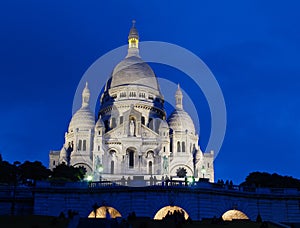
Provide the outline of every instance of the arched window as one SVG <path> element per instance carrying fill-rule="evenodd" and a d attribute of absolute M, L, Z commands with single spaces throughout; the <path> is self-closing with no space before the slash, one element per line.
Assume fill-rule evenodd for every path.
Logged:
<path fill-rule="evenodd" d="M 136 97 L 136 92 L 130 92 L 129 95 L 129 97 Z"/>
<path fill-rule="evenodd" d="M 183 140 L 182 145 L 182 152 L 185 152 L 185 142 Z"/>
<path fill-rule="evenodd" d="M 152 161 L 149 161 L 149 173 L 151 176 L 152 172 L 152 165 L 153 167 Z"/>
<path fill-rule="evenodd" d="M 126 92 L 121 92 L 120 95 L 120 97 L 126 97 Z"/>
<path fill-rule="evenodd" d="M 134 151 L 129 151 L 129 168 L 134 168 Z"/>
<path fill-rule="evenodd" d="M 143 115 L 141 118 L 141 122 L 144 126 L 145 124 L 145 117 Z"/>
<path fill-rule="evenodd" d="M 78 145 L 78 151 L 80 151 L 82 147 L 82 140 L 79 140 Z"/>
<path fill-rule="evenodd" d="M 177 152 L 181 152 L 180 143 L 178 140 L 177 145 Z"/>
<path fill-rule="evenodd" d="M 171 136 L 170 141 L 170 152 L 173 152 L 173 140 Z"/>
<path fill-rule="evenodd" d="M 53 160 L 53 166 L 55 166 L 55 160 Z"/>
<path fill-rule="evenodd" d="M 111 117 L 111 126 L 110 124 L 111 128 L 115 128 L 117 126 L 116 119 L 114 116 L 112 119 Z"/>
<path fill-rule="evenodd" d="M 166 149 L 164 145 L 163 150 L 163 152 L 166 152 Z"/>
<path fill-rule="evenodd" d="M 123 116 L 120 116 L 120 124 L 124 123 L 123 122 Z"/>
<path fill-rule="evenodd" d="M 86 140 L 83 140 L 83 151 L 86 151 Z"/>
<path fill-rule="evenodd" d="M 114 161 L 111 161 L 111 174 L 114 174 Z"/>

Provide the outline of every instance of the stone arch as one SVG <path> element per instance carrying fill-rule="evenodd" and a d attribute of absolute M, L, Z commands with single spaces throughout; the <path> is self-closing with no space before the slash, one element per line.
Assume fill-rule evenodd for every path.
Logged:
<path fill-rule="evenodd" d="M 109 153 L 111 157 L 116 156 L 117 152 L 115 149 L 111 148 L 110 150 L 109 148 Z"/>
<path fill-rule="evenodd" d="M 223 212 L 222 219 L 225 221 L 230 221 L 238 219 L 249 219 L 249 217 L 243 212 L 239 210 L 233 209 L 231 210 L 229 210 L 224 213 Z"/>
<path fill-rule="evenodd" d="M 187 171 L 187 176 L 193 176 L 193 168 L 185 164 L 177 164 L 173 166 L 172 166 L 170 170 L 170 175 L 175 176 L 176 176 L 176 171 L 177 169 L 183 167 L 181 168 L 185 168 L 188 172 Z"/>
<path fill-rule="evenodd" d="M 151 218 L 154 218 L 158 211 L 165 207 L 170 206 L 176 206 L 181 208 L 187 213 L 190 218 L 194 219 L 198 216 L 196 216 L 195 206 L 194 204 L 195 200 L 194 199 L 191 203 L 186 197 L 183 197 L 182 193 L 175 191 L 172 191 L 168 192 L 155 193 L 155 198 L 156 200 L 150 202 L 149 205 L 149 213 L 148 213 Z"/>
<path fill-rule="evenodd" d="M 87 171 L 86 174 L 91 173 L 92 173 L 92 169 L 93 170 L 91 166 L 89 164 L 85 163 L 75 163 L 73 166 L 77 168 L 78 167 L 82 166 L 87 169 L 85 170 Z"/>
<path fill-rule="evenodd" d="M 110 147 L 108 148 L 107 149 L 108 153 L 113 152 L 111 151 L 115 151 L 117 155 L 118 152 L 119 154 L 119 150 L 115 147 Z"/>
<path fill-rule="evenodd" d="M 150 149 L 150 151 L 149 149 L 146 153 L 146 158 L 150 159 L 154 158 L 155 154 L 154 156 L 154 151 Z"/>
<path fill-rule="evenodd" d="M 219 201 L 218 205 L 215 209 L 215 216 L 219 217 L 223 217 L 221 216 L 228 211 L 233 210 L 237 210 L 242 212 L 251 220 L 255 220 L 258 213 L 257 209 L 250 206 L 249 202 L 240 199 L 236 199 L 234 200 L 226 198 L 225 200 Z"/>
<path fill-rule="evenodd" d="M 182 207 L 178 206 L 173 206 L 169 205 L 164 207 L 163 207 L 157 211 L 154 217 L 154 219 L 158 220 L 162 220 L 168 213 L 173 214 L 174 212 L 179 211 L 181 213 L 183 213 L 185 219 L 188 219 L 189 215 Z"/>
<path fill-rule="evenodd" d="M 128 215 L 128 211 L 132 211 L 132 209 L 128 207 L 128 202 L 123 200 L 123 195 L 109 190 L 104 192 L 100 194 L 96 193 L 92 194 L 89 194 L 84 200 L 80 200 L 80 202 L 82 202 L 77 210 L 78 212 L 79 210 L 80 217 L 85 217 L 87 218 L 93 210 L 95 205 L 97 205 L 99 209 L 102 206 L 106 207 L 110 207 L 115 209 L 120 213 L 122 217 L 126 217 Z"/>
<path fill-rule="evenodd" d="M 100 206 L 96 211 L 96 218 L 108 218 L 106 217 L 113 218 L 122 217 L 121 213 L 116 209 L 114 207 L 106 206 Z M 88 218 L 95 218 L 95 214 L 93 210 L 92 210 L 88 216 Z"/>

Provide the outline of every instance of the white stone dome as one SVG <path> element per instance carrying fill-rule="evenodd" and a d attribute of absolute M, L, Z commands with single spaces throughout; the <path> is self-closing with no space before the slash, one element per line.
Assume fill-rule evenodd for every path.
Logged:
<path fill-rule="evenodd" d="M 81 107 L 73 116 L 70 122 L 69 127 L 69 132 L 74 131 L 78 128 L 79 129 L 85 129 L 83 130 L 93 129 L 95 126 L 95 119 L 94 115 L 89 108 L 90 107 Z"/>
<path fill-rule="evenodd" d="M 168 130 L 169 126 L 166 120 L 162 120 L 160 124 L 160 128 L 162 129 L 163 128 L 167 128 Z"/>
<path fill-rule="evenodd" d="M 188 130 L 188 133 L 192 133 L 195 134 L 195 127 L 193 121 L 189 115 L 188 113 L 183 110 L 176 109 L 169 117 L 168 120 L 169 127 L 174 131 L 184 131 Z"/>
<path fill-rule="evenodd" d="M 150 66 L 139 57 L 137 56 L 130 56 L 121 61 L 114 69 L 112 73 L 112 76 L 110 81 L 110 85 L 107 87 L 112 88 L 120 86 L 129 85 L 138 85 L 152 88 L 159 91 L 159 87 L 156 76 Z"/>

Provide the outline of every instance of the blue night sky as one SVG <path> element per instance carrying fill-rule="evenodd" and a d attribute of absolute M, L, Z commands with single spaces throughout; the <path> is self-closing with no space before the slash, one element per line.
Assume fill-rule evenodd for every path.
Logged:
<path fill-rule="evenodd" d="M 201 58 L 212 71 L 222 89 L 226 104 L 228 121 L 226 134 L 222 148 L 215 162 L 215 179 L 230 179 L 239 184 L 251 171 L 263 171 L 300 178 L 299 166 L 300 158 L 300 98 L 300 33 L 299 24 L 300 18 L 298 1 L 263 1 L 259 0 L 247 1 L 146 1 L 111 1 L 11 0 L 0 3 L 0 91 L 1 101 L 0 124 L 0 152 L 4 160 L 12 161 L 41 160 L 48 167 L 48 154 L 50 149 L 61 149 L 72 112 L 73 97 L 81 77 L 91 64 L 105 53 L 126 43 L 132 19 L 136 19 L 141 41 L 162 41 L 176 44 L 189 50 Z M 190 89 L 189 94 L 197 105 L 201 128 L 200 145 L 205 148 L 210 134 L 210 113 L 206 101 L 201 92 L 193 93 Z M 151 64 L 155 72 L 181 84 L 182 88 L 192 88 L 192 83 L 180 71 L 156 64 Z"/>

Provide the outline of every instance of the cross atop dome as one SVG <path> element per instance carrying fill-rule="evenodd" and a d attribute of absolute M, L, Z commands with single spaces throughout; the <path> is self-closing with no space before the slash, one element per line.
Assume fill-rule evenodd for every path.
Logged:
<path fill-rule="evenodd" d="M 183 100 L 183 94 L 181 90 L 179 83 L 178 86 L 177 90 L 175 94 L 176 104 L 176 109 L 181 109 L 179 110 L 183 109 L 182 98 Z"/>
<path fill-rule="evenodd" d="M 134 39 L 139 40 L 139 35 L 137 30 L 135 26 L 136 22 L 135 20 L 132 20 L 132 26 L 129 33 L 128 40 L 131 41 L 129 40 Z"/>
<path fill-rule="evenodd" d="M 82 95 L 82 107 L 86 107 L 89 106 L 90 92 L 89 88 L 88 87 L 88 82 L 86 82 L 85 87 L 83 90 Z"/>
<path fill-rule="evenodd" d="M 132 26 L 129 32 L 128 39 L 128 53 L 127 57 L 134 56 L 140 57 L 139 56 L 139 51 L 138 47 L 139 39 L 139 35 L 137 30 L 135 26 L 136 22 L 135 20 L 132 20 Z"/>

